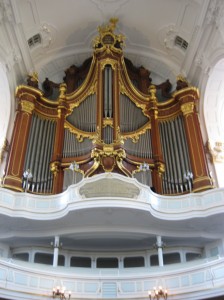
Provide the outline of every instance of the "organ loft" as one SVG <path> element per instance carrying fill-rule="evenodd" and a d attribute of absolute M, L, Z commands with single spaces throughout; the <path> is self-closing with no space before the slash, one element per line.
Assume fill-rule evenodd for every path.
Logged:
<path fill-rule="evenodd" d="M 126 59 L 123 54 L 124 36 L 116 33 L 116 19 L 111 19 L 109 24 L 98 28 L 99 33 L 93 42 L 93 55 L 80 66 L 71 65 L 66 71 L 62 83 L 56 83 L 47 78 L 41 85 L 35 73 L 28 77 L 27 84 L 18 86 L 16 93 L 18 106 L 3 183 L 4 187 L 18 191 L 23 191 L 26 185 L 27 192 L 42 194 L 55 194 L 60 193 L 74 182 L 74 170 L 76 183 L 83 178 L 106 172 L 118 173 L 128 177 L 134 177 L 141 182 L 150 186 L 157 194 L 171 195 L 202 191 L 213 187 L 209 173 L 198 119 L 197 108 L 199 97 L 197 88 L 190 86 L 184 78 L 179 75 L 174 89 L 168 79 L 160 84 L 154 84 L 149 71 L 143 67 L 135 67 L 130 60 Z M 30 169 L 30 179 L 24 176 L 25 171 Z M 76 169 L 71 170 L 71 166 L 75 163 Z"/>

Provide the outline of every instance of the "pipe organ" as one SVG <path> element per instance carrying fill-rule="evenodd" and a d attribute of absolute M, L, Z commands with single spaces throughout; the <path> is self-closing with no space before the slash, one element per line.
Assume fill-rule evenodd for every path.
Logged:
<path fill-rule="evenodd" d="M 137 68 L 123 56 L 124 36 L 114 33 L 117 20 L 111 19 L 109 24 L 98 28 L 99 34 L 93 42 L 94 55 L 79 67 L 73 65 L 65 71 L 64 82 L 59 84 L 46 79 L 42 86 L 43 90 L 39 89 L 39 82 L 35 73 L 28 78 L 27 85 L 18 86 L 16 93 L 18 106 L 4 180 L 4 187 L 23 192 L 27 181 L 23 176 L 25 170 L 29 169 L 33 175 L 27 188 L 29 193 L 38 193 L 51 194 L 59 193 L 70 184 L 74 183 L 83 178 L 104 172 L 115 172 L 126 176 L 133 177 L 151 186 L 156 193 L 177 195 L 182 193 L 202 191 L 213 187 L 208 168 L 196 109 L 199 96 L 197 88 L 190 86 L 184 78 L 178 76 L 176 89 L 172 92 L 169 80 L 156 86 L 150 77 L 150 72 L 143 67 Z M 76 170 L 70 170 L 70 164 L 76 162 Z M 57 99 L 53 99 L 57 95 Z"/>

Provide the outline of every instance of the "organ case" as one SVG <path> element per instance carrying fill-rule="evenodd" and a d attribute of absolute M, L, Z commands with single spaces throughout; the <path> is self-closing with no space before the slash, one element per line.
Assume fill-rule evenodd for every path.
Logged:
<path fill-rule="evenodd" d="M 160 85 L 154 85 L 150 76 L 150 72 L 143 67 L 137 68 L 123 56 L 124 36 L 115 34 L 116 20 L 112 19 L 108 25 L 99 27 L 99 34 L 93 42 L 94 52 L 92 58 L 88 59 L 81 67 L 72 66 L 65 71 L 64 83 L 58 84 L 46 79 L 43 85 L 43 91 L 38 88 L 38 78 L 30 75 L 27 85 L 22 85 L 17 88 L 16 96 L 18 100 L 18 107 L 4 181 L 5 187 L 21 191 L 25 189 L 26 181 L 22 175 L 27 168 L 32 172 L 32 179 L 29 184 L 28 191 L 34 193 L 54 194 L 59 193 L 74 181 L 65 184 L 65 178 L 69 178 L 68 174 L 71 163 L 75 161 L 78 166 L 79 179 L 104 172 L 115 172 L 130 177 L 134 176 L 139 180 L 150 185 L 154 191 L 160 194 L 180 194 L 193 191 L 195 192 L 213 188 L 207 165 L 196 108 L 199 98 L 198 89 L 189 86 L 185 79 L 178 77 L 176 90 L 171 93 L 171 85 L 168 80 Z M 50 98 L 54 94 L 58 95 L 56 99 Z M 142 171 L 148 180 L 144 180 Z M 147 170 L 142 168 L 147 165 Z"/>

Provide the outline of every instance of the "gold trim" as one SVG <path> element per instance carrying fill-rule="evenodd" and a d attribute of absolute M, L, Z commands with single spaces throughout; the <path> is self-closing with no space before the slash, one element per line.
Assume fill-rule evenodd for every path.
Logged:
<path fill-rule="evenodd" d="M 120 86 L 120 91 L 123 95 L 125 93 L 132 99 L 132 97 L 130 97 L 130 92 L 128 92 L 128 91 L 130 88 L 133 94 L 134 92 L 135 97 L 141 101 L 146 102 L 145 106 L 149 101 L 150 99 L 150 96 L 142 93 L 135 87 L 129 77 L 126 67 L 124 59 L 124 58 L 122 55 L 121 62 L 121 66 L 120 66 L 122 72 L 120 72 L 121 77 L 119 82 Z M 126 86 L 126 81 L 123 79 L 125 78 L 127 81 L 128 86 Z M 134 103 L 136 102 L 132 100 L 134 102 Z M 122 77 L 124 76 L 124 78 Z M 123 76 L 122 75 L 123 73 Z"/>
<path fill-rule="evenodd" d="M 4 177 L 4 181 L 6 179 L 13 179 L 11 180 L 17 181 L 22 184 L 22 179 L 18 177 L 14 176 L 8 175 Z"/>
<path fill-rule="evenodd" d="M 2 184 L 2 187 L 5 188 L 11 189 L 14 190 L 21 192 L 23 192 L 25 191 L 21 188 L 6 184 Z"/>
<path fill-rule="evenodd" d="M 79 142 L 83 142 L 84 138 L 90 138 L 88 139 L 94 140 L 96 136 L 96 132 L 86 132 L 79 129 L 78 129 L 72 125 L 66 120 L 65 120 L 64 124 L 64 128 L 69 130 L 69 131 L 75 135 L 76 135 L 76 137 Z"/>
<path fill-rule="evenodd" d="M 79 169 L 75 170 L 75 172 L 81 173 L 84 177 L 84 173 L 85 174 L 83 170 L 79 168 Z M 63 172 L 65 170 L 71 170 L 72 171 L 69 167 L 69 166 L 65 168 L 64 168 Z M 79 165 L 82 163 L 78 162 L 78 166 Z M 70 161 L 69 165 L 72 163 Z M 64 164 L 61 164 L 62 167 Z"/>
<path fill-rule="evenodd" d="M 211 178 L 207 176 L 203 176 L 193 179 L 193 183 L 201 182 L 202 181 L 207 180 L 211 181 Z"/>
<path fill-rule="evenodd" d="M 160 122 L 169 121 L 175 120 L 178 116 L 182 116 L 181 117 L 184 115 L 180 112 L 182 111 L 177 111 L 177 112 L 163 116 L 159 116 L 158 114 L 158 119 Z M 159 112 L 160 114 L 160 111 Z"/>
<path fill-rule="evenodd" d="M 97 67 L 96 58 L 94 54 L 92 57 L 92 62 L 90 68 L 90 69 L 87 74 L 87 76 L 82 84 L 78 89 L 71 93 L 66 95 L 66 100 L 69 101 L 73 101 L 78 98 L 80 97 L 82 98 L 78 100 L 78 104 L 76 103 L 71 103 L 70 106 L 71 110 L 73 108 L 73 104 L 75 108 L 76 107 L 89 95 L 93 94 L 94 93 L 96 89 L 97 75 L 98 65 Z M 85 94 L 84 92 L 85 90 Z"/>
<path fill-rule="evenodd" d="M 187 87 L 182 89 L 178 91 L 175 91 L 172 95 L 173 99 L 174 98 L 177 96 L 183 94 L 181 93 L 190 92 L 196 92 L 198 99 L 199 97 L 199 89 L 195 87 L 191 86 L 193 87 Z M 192 93 L 188 93 L 190 94 L 185 94 L 184 97 L 189 96 L 193 96 Z"/>
<path fill-rule="evenodd" d="M 214 189 L 215 187 L 211 185 L 207 185 L 196 189 L 193 189 L 194 194 L 196 192 L 204 191 L 202 190 Z"/>
<path fill-rule="evenodd" d="M 92 175 L 95 170 L 100 166 L 100 159 L 97 155 L 95 158 L 94 156 L 94 162 L 92 166 L 87 171 L 84 175 L 84 177 L 88 177 Z M 91 154 L 92 156 L 92 153 Z"/>
<path fill-rule="evenodd" d="M 140 128 L 135 131 L 126 133 L 121 133 L 121 139 L 125 140 L 129 138 L 131 138 L 134 143 L 137 143 L 139 139 L 140 135 L 141 135 L 145 134 L 147 130 L 151 130 L 151 123 L 150 121 L 148 122 Z"/>
<path fill-rule="evenodd" d="M 17 86 L 17 87 L 15 92 L 16 96 L 19 91 L 20 90 L 24 89 L 29 91 L 32 92 L 34 92 L 41 97 L 43 96 L 43 92 L 40 90 L 30 86 L 26 85 L 21 85 Z M 21 93 L 24 94 L 29 94 L 27 93 Z M 31 93 L 32 96 L 33 93 Z"/>

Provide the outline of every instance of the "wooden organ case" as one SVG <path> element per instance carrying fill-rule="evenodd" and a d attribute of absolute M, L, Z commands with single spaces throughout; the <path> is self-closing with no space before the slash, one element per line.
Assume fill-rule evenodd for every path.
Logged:
<path fill-rule="evenodd" d="M 115 34 L 115 27 L 117 20 L 112 19 L 109 24 L 98 28 L 99 34 L 93 42 L 94 48 L 93 56 L 80 67 L 72 66 L 65 71 L 64 83 L 58 84 L 46 79 L 43 85 L 43 91 L 38 88 L 38 78 L 34 75 L 29 77 L 27 84 L 18 87 L 16 93 L 18 101 L 18 107 L 3 186 L 14 190 L 23 191 L 25 182 L 24 171 L 28 169 L 32 172 L 32 178 L 29 183 L 28 191 L 35 193 L 53 194 L 62 192 L 65 175 L 73 161 L 77 163 L 79 175 L 86 177 L 105 172 L 113 172 L 140 179 L 143 171 L 151 180 L 147 182 L 158 194 L 177 194 L 200 191 L 212 188 L 212 183 L 209 173 L 196 109 L 199 98 L 198 90 L 194 87 L 189 86 L 184 78 L 178 77 L 176 91 L 171 93 L 171 85 L 168 80 L 160 85 L 153 85 L 149 71 L 142 67 L 136 69 L 130 61 L 124 58 L 122 49 L 124 40 L 124 36 Z M 53 101 L 52 95 L 59 94 Z"/>

